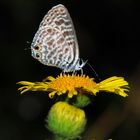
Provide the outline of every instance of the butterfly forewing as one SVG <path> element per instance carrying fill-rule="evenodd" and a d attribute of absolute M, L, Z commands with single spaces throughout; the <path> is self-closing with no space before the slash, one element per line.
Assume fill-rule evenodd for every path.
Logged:
<path fill-rule="evenodd" d="M 65 71 L 71 71 L 72 67 L 75 67 L 76 63 L 77 64 L 79 57 L 79 50 L 76 36 L 73 24 L 69 14 L 67 10 L 63 5 L 59 4 L 60 5 L 55 6 L 50 10 L 48 12 L 45 16 L 41 22 L 38 30 L 33 40 L 31 48 L 32 48 L 32 56 L 39 60 L 42 63 L 46 65 L 59 67 Z"/>

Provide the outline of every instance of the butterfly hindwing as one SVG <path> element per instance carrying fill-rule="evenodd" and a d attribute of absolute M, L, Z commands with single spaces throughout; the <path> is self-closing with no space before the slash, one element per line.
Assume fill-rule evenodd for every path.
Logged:
<path fill-rule="evenodd" d="M 80 69 L 79 58 L 79 49 L 77 39 L 74 28 L 73 23 L 67 9 L 61 4 L 55 6 L 50 10 L 48 12 L 43 19 L 40 24 L 37 33 L 36 33 L 31 46 L 32 52 L 32 56 L 37 59 L 42 63 L 49 66 L 55 66 L 65 71 L 73 71 L 79 69 Z M 35 48 L 39 48 L 40 49 L 35 49 Z"/>

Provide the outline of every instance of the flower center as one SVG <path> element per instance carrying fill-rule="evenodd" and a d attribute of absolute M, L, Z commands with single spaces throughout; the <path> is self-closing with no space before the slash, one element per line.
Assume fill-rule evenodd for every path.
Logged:
<path fill-rule="evenodd" d="M 66 90 L 71 91 L 75 89 L 75 88 L 79 88 L 83 87 L 84 88 L 88 87 L 92 87 L 92 88 L 96 86 L 96 84 L 93 80 L 93 79 L 88 77 L 88 76 L 83 75 L 79 76 L 80 75 L 76 76 L 78 75 L 61 75 L 58 77 L 47 86 L 51 89 L 53 89 L 57 91 L 68 91 Z"/>

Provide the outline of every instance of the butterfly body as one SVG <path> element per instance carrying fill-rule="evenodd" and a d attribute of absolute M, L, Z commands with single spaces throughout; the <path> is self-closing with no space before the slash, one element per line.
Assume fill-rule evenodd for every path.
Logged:
<path fill-rule="evenodd" d="M 34 37 L 31 46 L 31 55 L 40 62 L 45 65 L 57 67 L 61 69 L 65 72 L 71 72 L 82 69 L 82 67 L 86 64 L 83 61 L 81 65 L 80 63 L 79 54 L 79 49 L 77 40 L 73 24 L 69 14 L 66 8 L 61 4 L 58 5 L 53 7 L 45 16 L 41 22 L 39 26 L 39 28 Z"/>

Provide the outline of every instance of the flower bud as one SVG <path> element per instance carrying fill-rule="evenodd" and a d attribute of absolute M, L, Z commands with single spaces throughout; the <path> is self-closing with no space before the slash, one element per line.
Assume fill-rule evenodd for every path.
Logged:
<path fill-rule="evenodd" d="M 57 102 L 52 106 L 50 110 L 46 122 L 47 120 L 47 124 L 46 127 L 55 135 L 55 139 L 57 140 L 60 139 L 65 140 L 74 139 L 80 136 L 80 135 L 83 131 L 85 127 L 86 121 L 85 112 L 83 110 L 69 104 L 65 102 Z"/>

